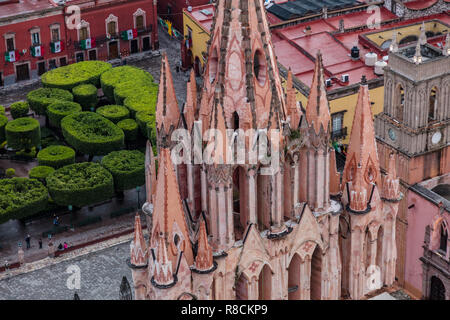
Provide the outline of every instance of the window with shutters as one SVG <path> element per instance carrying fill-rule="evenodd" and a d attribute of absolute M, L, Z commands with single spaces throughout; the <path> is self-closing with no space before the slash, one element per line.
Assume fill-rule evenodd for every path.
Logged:
<path fill-rule="evenodd" d="M 107 26 L 108 26 L 108 34 L 112 35 L 110 36 L 115 36 L 116 34 L 116 22 L 114 21 L 110 21 L 112 22 L 109 22 Z"/>
<path fill-rule="evenodd" d="M 136 28 L 137 30 L 141 30 L 145 29 L 144 20 L 144 16 L 142 15 L 140 15 L 136 17 Z"/>
<path fill-rule="evenodd" d="M 38 32 L 32 32 L 31 34 L 32 40 L 32 44 L 33 46 L 41 44 L 40 43 L 40 33 Z"/>
<path fill-rule="evenodd" d="M 87 27 L 83 27 L 79 29 L 79 39 L 80 41 L 85 40 L 88 38 L 88 31 Z"/>
<path fill-rule="evenodd" d="M 60 31 L 59 27 L 55 27 L 51 29 L 51 41 L 54 42 L 60 41 Z"/>
<path fill-rule="evenodd" d="M 15 49 L 14 37 L 11 37 L 6 39 L 6 43 L 7 51 L 14 51 Z"/>

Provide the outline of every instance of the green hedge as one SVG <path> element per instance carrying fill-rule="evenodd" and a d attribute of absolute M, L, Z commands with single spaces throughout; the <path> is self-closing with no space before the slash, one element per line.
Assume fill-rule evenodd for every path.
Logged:
<path fill-rule="evenodd" d="M 72 148 L 65 146 L 57 145 L 53 145 L 48 147 L 41 150 L 37 155 L 38 162 L 40 166 L 49 166 L 57 169 L 66 165 L 75 163 L 75 152 Z"/>
<path fill-rule="evenodd" d="M 95 108 L 98 102 L 98 96 L 97 94 L 98 88 L 91 84 L 83 84 L 73 88 L 72 93 L 74 97 L 74 100 L 82 106 L 84 111 L 90 111 L 93 106 Z"/>
<path fill-rule="evenodd" d="M 33 179 L 36 179 L 41 181 L 45 181 L 45 178 L 55 170 L 53 167 L 39 165 L 33 168 L 29 171 L 29 177 Z"/>
<path fill-rule="evenodd" d="M 114 91 L 115 87 L 121 83 L 130 82 L 134 83 L 136 88 L 137 87 L 148 85 L 152 85 L 153 81 L 153 77 L 147 71 L 131 66 L 120 66 L 107 71 L 102 74 L 100 78 L 102 90 L 105 95 L 111 102 L 115 102 L 114 95 Z"/>
<path fill-rule="evenodd" d="M 112 151 L 119 150 L 124 147 L 124 132 L 113 123 L 96 113 L 90 112 L 82 112 L 66 116 L 61 122 L 62 132 L 67 142 L 78 151 L 90 155 L 104 155 Z"/>
<path fill-rule="evenodd" d="M 146 136 L 151 142 L 154 151 L 155 157 L 156 155 L 156 143 L 157 145 L 156 138 L 156 127 L 154 123 L 150 122 L 149 121 L 146 125 Z"/>
<path fill-rule="evenodd" d="M 82 84 L 91 84 L 97 87 L 100 87 L 100 76 L 105 72 L 112 68 L 111 64 L 101 61 L 85 61 L 72 64 L 49 71 L 43 74 L 41 78 L 44 87 L 58 88 L 68 90 L 72 90 L 73 88 Z"/>
<path fill-rule="evenodd" d="M 115 103 L 119 105 L 123 105 L 126 98 L 139 96 L 144 94 L 149 93 L 157 96 L 158 92 L 158 85 L 154 83 L 150 85 L 144 85 L 140 86 L 132 81 L 124 82 L 117 85 L 114 90 L 114 97 Z"/>
<path fill-rule="evenodd" d="M 9 179 L 0 179 L 0 223 L 3 223 L 11 219 L 20 219 L 39 212 L 46 208 L 48 197 L 48 192 L 46 187 L 42 183 L 35 179 L 21 178 L 13 178 Z"/>
<path fill-rule="evenodd" d="M 149 91 L 138 96 L 131 96 L 125 99 L 124 102 L 124 106 L 125 106 L 130 110 L 131 116 L 133 119 L 135 117 L 137 112 L 142 111 L 148 111 L 153 114 L 155 114 L 156 105 L 157 99 L 157 94 L 151 94 Z"/>
<path fill-rule="evenodd" d="M 5 130 L 8 147 L 18 150 L 24 149 L 28 149 L 39 146 L 40 142 L 40 125 L 37 119 L 29 118 L 18 118 L 7 123 Z"/>
<path fill-rule="evenodd" d="M 31 109 L 36 113 L 40 115 L 46 115 L 46 111 L 48 106 L 53 103 L 59 101 L 73 101 L 73 95 L 69 91 L 60 89 L 52 88 L 40 88 L 27 93 L 27 99 L 29 103 Z"/>
<path fill-rule="evenodd" d="M 147 125 L 148 123 L 151 129 L 155 128 L 155 115 L 150 111 L 139 111 L 136 115 L 136 122 L 137 122 L 142 134 L 147 138 L 149 137 L 148 134 L 147 129 Z"/>
<path fill-rule="evenodd" d="M 130 114 L 129 110 L 126 107 L 118 105 L 106 105 L 97 109 L 96 112 L 102 116 L 116 124 L 120 121 L 129 118 Z"/>
<path fill-rule="evenodd" d="M 1 105 L 0 106 L 0 115 L 5 115 L 5 107 Z"/>
<path fill-rule="evenodd" d="M 141 152 L 137 150 L 123 150 L 119 151 L 114 151 L 103 157 L 101 163 L 112 175 L 114 179 L 114 186 L 117 191 L 122 191 L 134 188 L 134 187 L 143 185 L 145 182 L 145 155 Z"/>
<path fill-rule="evenodd" d="M 29 110 L 29 106 L 28 102 L 24 101 L 20 101 L 12 104 L 11 104 L 10 108 L 10 112 L 13 119 L 17 119 L 22 117 L 26 117 L 28 114 Z"/>
<path fill-rule="evenodd" d="M 47 113 L 49 120 L 50 124 L 55 127 L 60 128 L 61 126 L 61 121 L 65 116 L 83 111 L 81 105 L 75 102 L 67 101 L 59 101 L 53 103 L 49 105 L 47 109 Z"/>
<path fill-rule="evenodd" d="M 8 122 L 8 118 L 4 115 L 0 114 L 0 144 L 6 140 L 5 131 L 5 126 L 6 126 Z"/>
<path fill-rule="evenodd" d="M 113 178 L 110 172 L 97 163 L 89 162 L 85 162 L 68 165 L 56 170 L 46 178 L 47 185 L 50 195 L 55 202 L 59 205 L 65 206 L 70 205 L 80 207 L 100 202 L 111 198 L 114 194 Z"/>
<path fill-rule="evenodd" d="M 139 129 L 138 125 L 136 121 L 132 119 L 124 119 L 117 123 L 117 126 L 123 130 L 125 135 L 125 140 L 128 141 L 134 141 L 138 138 Z"/>

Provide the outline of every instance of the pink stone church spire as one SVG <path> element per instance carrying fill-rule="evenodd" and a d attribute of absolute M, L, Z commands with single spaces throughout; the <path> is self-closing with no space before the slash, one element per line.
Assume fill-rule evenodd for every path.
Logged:
<path fill-rule="evenodd" d="M 153 248 L 161 233 L 170 246 L 171 251 L 175 250 L 174 248 L 180 248 L 189 265 L 193 265 L 193 254 L 185 215 L 182 203 L 178 184 L 173 163 L 171 159 L 171 154 L 169 149 L 161 148 L 159 156 L 157 181 L 156 186 L 156 191 L 154 199 L 154 209 L 152 223 L 151 243 Z M 174 268 L 177 262 L 177 252 L 175 251 L 170 256 Z"/>
<path fill-rule="evenodd" d="M 396 160 L 395 156 L 392 152 L 389 157 L 389 162 L 387 175 L 384 177 L 383 190 L 383 196 L 385 199 L 392 200 L 398 200 L 400 195 L 399 186 L 399 180 L 396 173 Z"/>
<path fill-rule="evenodd" d="M 323 65 L 322 59 L 322 55 L 319 50 L 316 57 L 314 73 L 309 96 L 306 108 L 306 118 L 309 125 L 313 125 L 316 134 L 319 134 L 321 126 L 323 128 L 324 132 L 328 132 L 328 129 L 330 121 L 330 116 L 329 105 L 327 97 L 327 93 L 325 85 Z"/>
<path fill-rule="evenodd" d="M 147 265 L 148 261 L 148 253 L 145 241 L 142 230 L 141 221 L 139 214 L 137 213 L 135 217 L 135 228 L 133 241 L 130 244 L 130 249 L 131 253 L 130 254 L 131 258 L 130 261 L 132 265 L 139 267 Z"/>
<path fill-rule="evenodd" d="M 153 200 L 156 188 L 156 169 L 155 158 L 153 152 L 152 146 L 150 140 L 147 140 L 146 148 L 145 161 L 145 171 L 146 193 L 146 201 L 149 203 L 153 203 Z"/>
<path fill-rule="evenodd" d="M 214 266 L 212 249 L 208 242 L 208 237 L 207 235 L 205 221 L 202 219 L 200 223 L 198 241 L 198 248 L 197 255 L 195 259 L 195 268 L 200 271 L 206 271 L 211 270 Z"/>
<path fill-rule="evenodd" d="M 163 53 L 161 64 L 161 70 L 159 88 L 156 110 L 156 127 L 158 131 L 158 136 L 161 136 L 170 142 L 170 135 L 178 126 L 180 118 L 180 112 L 175 92 L 171 70 L 166 53 Z"/>
<path fill-rule="evenodd" d="M 163 286 L 167 286 L 174 283 L 173 267 L 172 263 L 169 259 L 167 249 L 166 242 L 162 233 L 158 238 L 158 244 L 156 258 L 154 262 L 154 267 L 153 280 L 156 285 Z"/>
<path fill-rule="evenodd" d="M 292 130 L 298 130 L 301 114 L 301 112 L 297 104 L 296 94 L 296 90 L 293 86 L 293 77 L 291 69 L 289 69 L 287 78 L 286 87 L 286 102 L 289 118 L 290 116 L 290 126 Z"/>
<path fill-rule="evenodd" d="M 368 201 L 368 190 L 366 189 L 362 180 L 362 169 L 359 163 L 356 169 L 355 177 L 351 184 L 351 186 L 349 189 L 350 198 L 349 201 L 349 206 L 351 210 L 358 212 L 362 212 L 367 209 Z"/>
<path fill-rule="evenodd" d="M 369 89 L 364 75 L 360 87 L 353 121 L 343 178 L 342 188 L 349 181 L 353 180 L 356 172 L 357 164 L 361 164 L 361 172 L 363 177 L 362 182 L 367 189 L 371 183 L 375 183 L 379 185 L 380 173 L 379 162 L 376 145 L 373 118 L 369 96 Z"/>
<path fill-rule="evenodd" d="M 186 121 L 186 125 L 188 130 L 191 131 L 194 123 L 197 111 L 197 92 L 195 76 L 194 70 L 192 70 L 189 82 L 187 84 L 187 88 L 186 103 L 185 103 L 183 112 L 185 121 Z"/>

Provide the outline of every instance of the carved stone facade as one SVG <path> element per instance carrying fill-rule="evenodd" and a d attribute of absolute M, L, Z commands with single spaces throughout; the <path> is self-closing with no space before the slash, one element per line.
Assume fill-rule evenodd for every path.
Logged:
<path fill-rule="evenodd" d="M 197 96 L 195 82 L 189 81 L 187 101 L 181 114 L 166 112 L 173 108 L 173 88 L 167 59 L 163 57 L 163 68 L 156 113 L 156 123 L 158 130 L 158 173 L 155 174 L 153 154 L 147 151 L 147 202 L 143 208 L 152 221 L 148 249 L 148 259 L 146 293 L 138 296 L 147 299 L 175 299 L 193 295 L 200 299 L 339 299 L 343 295 L 358 300 L 369 292 L 394 282 L 396 256 L 395 225 L 400 191 L 394 167 L 382 178 L 379 166 L 367 85 L 364 81 L 360 88 L 349 150 L 353 161 L 349 164 L 342 185 L 330 143 L 330 116 L 320 52 L 317 56 L 312 88 L 304 114 L 293 98 L 292 80 L 288 80 L 286 94 L 282 87 L 262 0 L 217 0 L 202 93 Z M 174 165 L 169 154 L 178 147 L 161 142 L 161 137 L 174 129 L 178 120 L 178 128 L 185 128 L 193 135 L 200 133 L 208 144 L 202 143 L 200 153 L 210 152 L 211 163 Z M 240 141 L 244 148 L 244 164 L 234 164 L 224 161 L 230 153 L 220 142 L 227 138 L 227 128 L 239 136 L 239 130 L 254 130 Z M 270 159 L 280 166 L 274 170 L 259 157 L 255 163 L 249 161 L 253 150 L 262 147 L 257 143 L 267 133 L 269 139 Z M 179 194 L 183 186 L 187 186 L 186 200 Z M 132 243 L 131 254 L 136 255 L 137 244 Z M 135 239 L 140 239 L 138 225 Z M 180 174 L 184 165 L 186 174 Z M 141 271 L 133 268 L 133 274 Z"/>
<path fill-rule="evenodd" d="M 391 11 L 400 17 L 407 19 L 411 19 L 416 18 L 437 14 L 450 10 L 450 3 L 446 0 L 437 0 L 433 3 L 427 6 L 411 7 L 408 6 L 408 2 L 420 2 L 413 0 L 385 0 L 384 5 L 387 9 Z"/>

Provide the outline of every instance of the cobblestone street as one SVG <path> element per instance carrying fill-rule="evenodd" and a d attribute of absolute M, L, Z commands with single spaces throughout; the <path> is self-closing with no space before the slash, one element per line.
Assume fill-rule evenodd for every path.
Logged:
<path fill-rule="evenodd" d="M 76 291 L 82 300 L 115 300 L 119 299 L 119 291 L 122 277 L 126 276 L 133 290 L 133 286 L 131 272 L 125 261 L 129 256 L 129 241 L 100 251 L 93 252 L 34 271 L 11 277 L 0 281 L 0 299 L 3 300 L 72 300 Z M 79 290 L 71 290 L 67 286 L 67 280 L 72 274 L 66 272 L 70 265 L 74 265 L 80 268 L 81 282 Z"/>

